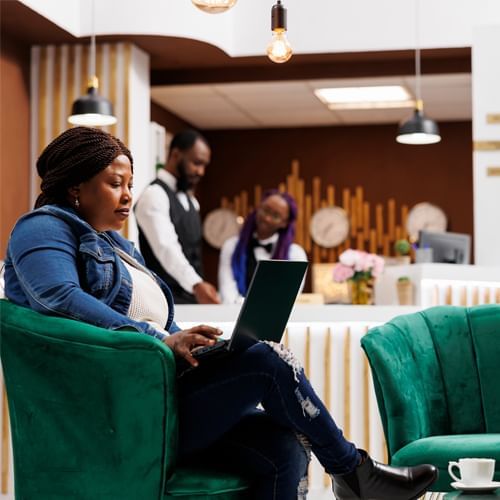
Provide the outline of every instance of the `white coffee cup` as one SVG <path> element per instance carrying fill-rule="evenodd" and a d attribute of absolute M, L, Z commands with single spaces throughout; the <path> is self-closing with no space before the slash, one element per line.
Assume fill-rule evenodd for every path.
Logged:
<path fill-rule="evenodd" d="M 495 459 L 479 458 L 462 458 L 457 461 L 449 461 L 448 471 L 451 477 L 456 481 L 461 483 L 466 486 L 472 486 L 487 485 L 491 483 L 493 479 L 495 470 Z M 460 472 L 460 477 L 455 476 L 453 472 L 454 467 L 458 468 Z"/>

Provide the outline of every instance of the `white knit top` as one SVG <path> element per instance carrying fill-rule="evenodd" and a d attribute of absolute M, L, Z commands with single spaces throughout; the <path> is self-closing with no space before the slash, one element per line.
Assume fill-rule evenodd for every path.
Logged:
<path fill-rule="evenodd" d="M 127 316 L 136 321 L 141 321 L 146 322 L 159 331 L 164 333 L 168 333 L 164 329 L 167 322 L 169 309 L 167 300 L 161 288 L 150 272 L 143 266 L 129 255 L 119 249 L 116 249 L 117 253 L 130 274 L 132 282 L 132 292 L 131 301 Z"/>

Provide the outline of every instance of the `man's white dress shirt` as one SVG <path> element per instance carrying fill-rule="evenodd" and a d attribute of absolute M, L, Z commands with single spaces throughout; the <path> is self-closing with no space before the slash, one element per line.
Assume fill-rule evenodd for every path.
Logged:
<path fill-rule="evenodd" d="M 194 269 L 186 258 L 181 247 L 176 230 L 170 217 L 170 204 L 168 196 L 160 185 L 152 184 L 145 189 L 139 198 L 135 206 L 135 216 L 155 256 L 165 270 L 189 293 L 193 293 L 193 287 L 203 280 Z M 177 192 L 177 179 L 164 169 L 160 169 L 156 176 L 176 193 L 178 199 L 186 211 L 189 211 L 188 195 L 196 210 L 201 208 L 195 197 L 182 192 Z"/>

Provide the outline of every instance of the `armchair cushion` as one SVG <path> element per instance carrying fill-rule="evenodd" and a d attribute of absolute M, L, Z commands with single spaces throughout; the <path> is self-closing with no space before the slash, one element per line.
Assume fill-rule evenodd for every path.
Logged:
<path fill-rule="evenodd" d="M 411 442 L 396 452 L 392 457 L 391 464 L 396 466 L 415 465 L 422 463 L 422 458 L 436 466 L 439 471 L 438 481 L 433 485 L 433 489 L 443 491 L 449 490 L 450 480 L 448 473 L 448 464 L 450 460 L 456 461 L 460 458 L 467 457 L 483 457 L 494 458 L 498 463 L 500 459 L 500 434 L 459 434 L 455 435 L 434 436 L 421 439 Z M 497 466 L 494 479 L 500 481 L 500 470 Z"/>

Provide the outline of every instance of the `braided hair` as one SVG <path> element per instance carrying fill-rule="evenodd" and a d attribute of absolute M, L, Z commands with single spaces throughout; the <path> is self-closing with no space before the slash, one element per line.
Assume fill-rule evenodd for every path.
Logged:
<path fill-rule="evenodd" d="M 90 179 L 111 164 L 116 157 L 123 154 L 129 158 L 133 170 L 133 161 L 130 151 L 119 139 L 106 132 L 96 128 L 84 127 L 75 127 L 67 130 L 54 139 L 44 150 L 39 157 L 36 164 L 37 171 L 41 179 L 41 192 L 35 203 L 35 209 L 48 204 L 68 204 L 68 189 Z"/>
<path fill-rule="evenodd" d="M 234 278 L 237 284 L 239 292 L 242 296 L 246 295 L 248 285 L 246 281 L 246 268 L 248 256 L 248 252 L 252 250 L 250 246 L 253 235 L 256 230 L 257 209 L 254 209 L 247 217 L 244 223 L 236 246 L 231 259 L 231 266 Z M 279 237 L 271 258 L 273 259 L 288 260 L 289 249 L 294 240 L 297 215 L 297 206 L 293 197 L 289 194 L 276 189 L 272 189 L 267 191 L 263 194 L 262 201 L 273 195 L 279 195 L 285 200 L 289 208 L 289 216 L 287 224 L 284 228 L 278 229 Z"/>

